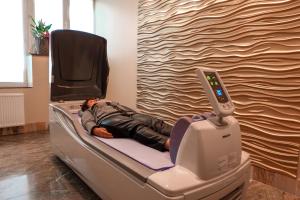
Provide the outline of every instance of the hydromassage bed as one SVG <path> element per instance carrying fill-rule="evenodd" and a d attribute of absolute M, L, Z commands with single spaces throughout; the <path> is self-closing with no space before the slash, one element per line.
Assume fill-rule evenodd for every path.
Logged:
<path fill-rule="evenodd" d="M 59 30 L 51 33 L 51 47 L 52 69 L 50 115 L 50 135 L 51 143 L 54 153 L 64 162 L 86 183 L 103 199 L 127 200 L 191 200 L 242 199 L 248 186 L 250 174 L 249 155 L 241 150 L 241 145 L 239 127 L 237 121 L 231 116 L 223 116 L 223 121 L 226 125 L 217 127 L 213 125 L 213 120 L 205 120 L 206 116 L 201 116 L 197 118 L 182 118 L 176 123 L 172 132 L 170 152 L 159 152 L 130 139 L 105 139 L 92 136 L 82 127 L 78 113 L 81 103 L 88 97 L 104 98 L 106 93 L 108 70 L 106 54 L 106 41 L 101 37 L 82 32 L 67 30 Z"/>

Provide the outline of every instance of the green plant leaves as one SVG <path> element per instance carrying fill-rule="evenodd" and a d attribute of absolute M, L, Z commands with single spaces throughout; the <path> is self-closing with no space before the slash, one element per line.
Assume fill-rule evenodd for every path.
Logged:
<path fill-rule="evenodd" d="M 43 20 L 41 19 L 37 21 L 35 19 L 31 18 L 32 19 L 31 28 L 33 37 L 43 39 L 47 37 L 49 37 L 49 31 L 52 25 L 53 24 L 46 25 L 45 22 L 41 21 Z"/>

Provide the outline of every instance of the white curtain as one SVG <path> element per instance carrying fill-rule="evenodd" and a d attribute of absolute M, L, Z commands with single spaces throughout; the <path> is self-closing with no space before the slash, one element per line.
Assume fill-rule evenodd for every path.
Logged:
<path fill-rule="evenodd" d="M 42 19 L 47 25 L 50 24 L 52 24 L 51 31 L 58 29 L 62 29 L 63 27 L 63 0 L 36 0 L 34 1 L 35 13 L 35 19 L 38 20 Z"/>
<path fill-rule="evenodd" d="M 25 52 L 24 23 L 23 0 L 12 0 L 10 1 L 1 1 L 0 10 L 0 23 L 2 27 L 2 30 L 0 34 L 0 86 L 2 87 L 17 86 L 22 85 L 26 82 L 25 73 Z"/>
<path fill-rule="evenodd" d="M 92 0 L 70 0 L 70 29 L 77 30 L 85 31 L 86 32 L 94 33 L 94 1 Z"/>

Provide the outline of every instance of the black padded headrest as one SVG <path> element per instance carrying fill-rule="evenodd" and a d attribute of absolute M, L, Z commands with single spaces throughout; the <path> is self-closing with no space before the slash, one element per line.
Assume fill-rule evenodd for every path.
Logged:
<path fill-rule="evenodd" d="M 102 98 L 106 97 L 109 69 L 107 58 L 107 44 L 106 39 L 96 35 L 84 32 L 71 30 L 56 30 L 51 33 L 51 54 L 52 64 L 51 97 L 51 101 L 68 100 L 81 100 L 92 97 Z"/>

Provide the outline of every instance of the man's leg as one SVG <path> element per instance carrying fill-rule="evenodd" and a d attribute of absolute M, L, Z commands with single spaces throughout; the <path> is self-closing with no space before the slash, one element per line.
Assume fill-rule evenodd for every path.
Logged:
<path fill-rule="evenodd" d="M 141 125 L 136 126 L 135 133 L 133 136 L 133 140 L 134 139 L 145 145 L 158 150 L 160 151 L 164 151 L 169 149 L 169 145 L 167 141 L 170 139 L 168 137 L 157 132 L 148 127 L 143 124 L 139 124 Z"/>
<path fill-rule="evenodd" d="M 112 133 L 115 138 L 132 138 L 133 132 L 134 132 L 137 125 L 141 124 L 141 122 L 136 121 L 131 118 L 127 116 L 119 115 L 114 115 L 116 116 L 111 116 L 105 119 L 102 119 L 100 123 L 99 121 L 98 124 L 102 127 L 106 128 L 108 131 L 108 132 Z"/>
<path fill-rule="evenodd" d="M 146 126 L 154 130 L 155 131 L 160 133 L 164 135 L 169 137 L 173 127 L 170 125 L 164 122 L 164 121 L 154 117 L 147 115 L 138 113 L 131 116 L 135 120 L 140 121 Z"/>
<path fill-rule="evenodd" d="M 112 133 L 114 137 L 128 137 L 133 139 L 145 145 L 158 150 L 160 151 L 164 151 L 169 148 L 168 147 L 167 143 L 168 137 L 161 134 L 144 125 L 144 123 L 127 116 L 118 115 L 116 116 L 107 118 L 107 119 L 101 121 L 101 122 L 100 126 L 105 128 L 110 132 Z"/>

